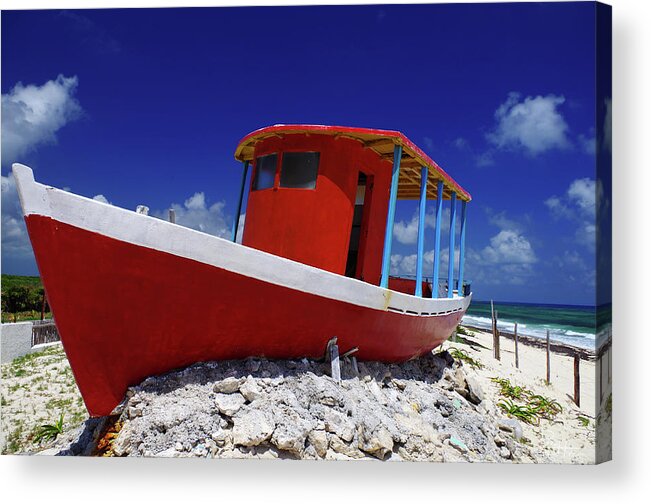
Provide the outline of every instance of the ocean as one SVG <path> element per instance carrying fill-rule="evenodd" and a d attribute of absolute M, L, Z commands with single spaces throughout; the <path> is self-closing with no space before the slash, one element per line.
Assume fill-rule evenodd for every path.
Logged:
<path fill-rule="evenodd" d="M 514 322 L 518 321 L 518 333 L 542 339 L 546 338 L 546 331 L 550 330 L 550 339 L 555 341 L 595 351 L 597 344 L 600 346 L 606 341 L 610 331 L 611 306 L 583 306 L 498 302 L 494 302 L 494 306 L 498 313 L 498 328 L 513 334 Z M 473 301 L 463 319 L 462 324 L 491 330 L 491 308 L 490 301 Z M 597 332 L 597 319 L 599 319 L 599 329 Z"/>

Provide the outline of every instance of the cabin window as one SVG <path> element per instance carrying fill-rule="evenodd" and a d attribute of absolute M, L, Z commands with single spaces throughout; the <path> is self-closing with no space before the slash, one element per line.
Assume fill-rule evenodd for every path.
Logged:
<path fill-rule="evenodd" d="M 256 158 L 256 164 L 255 175 L 253 185 L 253 190 L 260 190 L 274 187 L 275 176 L 277 163 L 277 154 L 270 154 Z"/>
<path fill-rule="evenodd" d="M 282 158 L 282 166 L 280 180 L 280 187 L 289 188 L 314 189 L 316 185 L 320 152 L 284 152 Z"/>

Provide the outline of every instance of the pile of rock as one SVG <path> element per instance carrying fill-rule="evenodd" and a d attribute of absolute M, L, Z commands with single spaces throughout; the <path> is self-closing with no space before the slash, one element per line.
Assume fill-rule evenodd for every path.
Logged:
<path fill-rule="evenodd" d="M 202 363 L 162 376 L 149 378 L 128 392 L 121 418 L 124 424 L 113 446 L 113 455 L 124 456 L 251 458 L 423 460 L 440 461 L 513 461 L 527 455 L 527 448 L 515 440 L 523 435 L 516 421 L 505 421 L 493 407 L 486 407 L 480 384 L 445 352 L 397 365 L 360 361 L 357 371 L 346 358 L 342 362 L 342 381 L 340 385 L 327 375 L 326 364 L 303 359 L 299 361 L 273 361 L 254 359 Z"/>

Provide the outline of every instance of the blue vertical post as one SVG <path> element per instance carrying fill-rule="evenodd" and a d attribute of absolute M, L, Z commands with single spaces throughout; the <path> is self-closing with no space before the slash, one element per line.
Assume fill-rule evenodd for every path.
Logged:
<path fill-rule="evenodd" d="M 236 240 L 239 222 L 239 217 L 240 217 L 246 180 L 249 166 L 249 161 L 244 161 L 244 168 L 242 176 L 241 187 L 237 208 L 237 212 L 234 218 L 232 229 L 232 241 L 235 242 Z"/>
<path fill-rule="evenodd" d="M 418 228 L 417 249 L 416 281 L 415 296 L 422 297 L 423 258 L 424 250 L 424 236 L 426 209 L 427 193 L 428 170 L 427 167 L 421 167 L 421 182 L 420 191 L 419 214 Z"/>
<path fill-rule="evenodd" d="M 462 200 L 461 207 L 461 219 L 460 242 L 459 271 L 458 285 L 457 289 L 460 296 L 464 295 L 463 294 L 463 284 L 464 270 L 465 248 L 466 222 L 466 208 L 467 202 Z"/>
<path fill-rule="evenodd" d="M 440 260 L 441 225 L 442 223 L 443 189 L 443 181 L 439 179 L 437 186 L 436 224 L 435 231 L 434 265 L 433 274 L 432 297 L 434 298 L 438 297 L 438 287 L 440 271 L 439 272 Z"/>
<path fill-rule="evenodd" d="M 397 196 L 400 165 L 402 154 L 402 146 L 396 145 L 394 148 L 394 157 L 389 202 L 384 244 L 380 286 L 384 288 L 388 287 L 389 274 L 390 270 L 391 250 L 393 230 L 395 215 L 395 211 Z"/>
<path fill-rule="evenodd" d="M 451 203 L 449 243 L 449 254 L 448 277 L 448 299 L 453 297 L 454 284 L 453 281 L 455 258 L 454 259 L 455 251 L 455 236 L 456 214 L 456 192 L 451 192 Z"/>

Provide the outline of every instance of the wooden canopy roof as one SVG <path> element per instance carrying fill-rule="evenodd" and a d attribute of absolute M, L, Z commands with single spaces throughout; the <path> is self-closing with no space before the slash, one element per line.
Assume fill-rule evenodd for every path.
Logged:
<path fill-rule="evenodd" d="M 320 134 L 353 139 L 362 143 L 365 148 L 371 149 L 392 164 L 394 155 L 394 145 L 402 145 L 402 151 L 398 191 L 398 199 L 419 199 L 420 193 L 421 167 L 428 167 L 428 176 L 427 199 L 437 199 L 437 184 L 439 180 L 443 180 L 443 199 L 450 199 L 452 191 L 456 192 L 457 198 L 463 201 L 471 201 L 471 195 L 466 191 L 434 161 L 403 134 L 399 131 L 333 126 L 309 125 L 275 125 L 256 130 L 243 138 L 239 143 L 235 152 L 235 158 L 240 161 L 252 161 L 256 142 L 272 136 L 282 136 L 286 134 Z"/>

